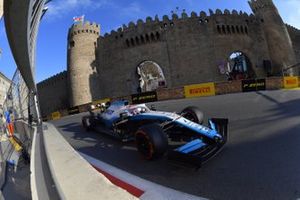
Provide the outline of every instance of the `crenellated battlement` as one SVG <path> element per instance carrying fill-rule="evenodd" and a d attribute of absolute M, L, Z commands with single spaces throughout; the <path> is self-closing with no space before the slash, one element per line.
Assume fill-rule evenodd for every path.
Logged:
<path fill-rule="evenodd" d="M 248 1 L 248 2 L 252 10 L 255 12 L 260 9 L 271 8 L 269 7 L 273 8 L 275 7 L 272 1 L 273 0 L 252 0 Z"/>
<path fill-rule="evenodd" d="M 300 30 L 297 28 L 288 24 L 286 24 L 287 29 L 291 32 L 293 32 L 297 34 L 300 34 Z"/>
<path fill-rule="evenodd" d="M 157 15 L 155 18 L 150 17 L 150 16 L 145 19 L 146 20 L 138 19 L 136 23 L 131 21 L 127 25 L 123 24 L 122 27 L 118 28 L 117 30 L 113 30 L 109 33 L 105 33 L 104 39 L 111 38 L 122 38 L 124 33 L 131 31 L 136 32 L 137 29 L 141 29 L 145 27 L 159 27 L 159 29 L 152 31 L 155 35 L 157 31 L 163 30 L 169 26 L 174 27 L 178 21 L 197 21 L 201 24 L 206 24 L 212 21 L 211 18 L 217 16 L 219 17 L 222 16 L 230 18 L 230 17 L 238 19 L 247 20 L 245 21 L 249 22 L 253 21 L 255 17 L 253 14 L 249 14 L 245 12 L 234 10 L 230 11 L 226 8 L 223 12 L 219 9 L 214 11 L 210 9 L 208 13 L 202 10 L 199 14 L 193 11 L 189 15 L 184 12 L 180 15 L 176 14 L 172 14 L 172 16 L 164 15 L 161 20 Z M 151 33 L 148 34 L 151 35 Z M 249 18 L 247 19 L 244 18 Z"/>
<path fill-rule="evenodd" d="M 67 79 L 67 71 L 65 71 L 67 70 L 63 71 L 46 79 L 42 81 L 37 84 L 38 86 L 38 88 L 42 89 L 43 87 L 52 86 L 58 83 L 60 83 L 61 80 Z"/>
<path fill-rule="evenodd" d="M 81 22 L 77 24 L 73 24 L 71 28 L 69 29 L 68 38 L 75 36 L 79 34 L 85 33 L 86 34 L 94 34 L 98 36 L 99 36 L 100 32 L 100 25 L 94 22 L 92 23 L 88 21 L 87 21 L 83 23 Z"/>

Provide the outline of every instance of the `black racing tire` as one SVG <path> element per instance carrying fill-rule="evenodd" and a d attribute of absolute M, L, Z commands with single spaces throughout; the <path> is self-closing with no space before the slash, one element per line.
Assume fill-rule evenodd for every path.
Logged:
<path fill-rule="evenodd" d="M 90 120 L 90 116 L 86 116 L 82 117 L 82 124 L 83 128 L 87 131 L 91 131 L 92 129 L 92 124 Z"/>
<path fill-rule="evenodd" d="M 203 123 L 203 120 L 204 116 L 202 111 L 197 107 L 193 106 L 188 106 L 190 107 L 187 107 L 181 112 L 182 116 L 196 123 L 201 124 Z"/>
<path fill-rule="evenodd" d="M 135 136 L 137 148 L 138 150 L 141 154 L 146 160 L 152 160 L 158 158 L 162 156 L 167 152 L 168 146 L 168 139 L 162 128 L 157 124 L 148 124 L 141 127 L 136 131 Z"/>

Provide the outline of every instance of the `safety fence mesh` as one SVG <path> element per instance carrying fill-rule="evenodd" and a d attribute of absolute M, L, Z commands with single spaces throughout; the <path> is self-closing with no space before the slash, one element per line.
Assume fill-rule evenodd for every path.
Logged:
<path fill-rule="evenodd" d="M 37 113 L 35 108 L 33 96 L 34 94 L 29 90 L 24 81 L 24 80 L 21 75 L 19 70 L 16 70 L 12 79 L 12 81 L 8 91 L 6 95 L 6 98 L 3 104 L 3 112 L 10 112 L 13 119 L 14 120 L 23 120 L 30 123 L 30 125 L 32 121 L 36 119 L 37 115 L 36 116 Z"/>
<path fill-rule="evenodd" d="M 12 79 L 11 84 L 8 90 L 5 95 L 6 97 L 0 112 L 3 116 L 0 120 L 1 120 L 0 139 L 1 137 L 0 148 L 0 187 L 2 188 L 5 182 L 6 170 L 7 163 L 16 163 L 16 155 L 20 155 L 19 159 L 17 159 L 19 164 L 21 158 L 22 161 L 29 164 L 30 160 L 30 155 L 33 135 L 36 128 L 38 124 L 37 105 L 34 97 L 36 96 L 27 86 L 19 70 L 16 70 Z"/>

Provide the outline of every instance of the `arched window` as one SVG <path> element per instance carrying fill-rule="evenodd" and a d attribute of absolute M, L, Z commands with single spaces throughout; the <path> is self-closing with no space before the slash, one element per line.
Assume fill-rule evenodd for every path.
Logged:
<path fill-rule="evenodd" d="M 69 46 L 71 48 L 75 46 L 75 42 L 74 41 L 70 41 Z"/>
<path fill-rule="evenodd" d="M 130 47 L 130 43 L 128 39 L 126 39 L 126 43 L 127 47 Z"/>
<path fill-rule="evenodd" d="M 243 35 L 244 31 L 243 26 L 240 26 L 240 31 Z"/>
<path fill-rule="evenodd" d="M 147 42 L 151 41 L 149 39 L 149 35 L 147 33 L 145 37 L 146 37 L 146 42 Z"/>
<path fill-rule="evenodd" d="M 160 40 L 160 35 L 157 31 L 156 34 L 156 40 Z"/>
<path fill-rule="evenodd" d="M 234 26 L 231 26 L 231 32 L 234 33 L 235 33 L 235 29 Z"/>
<path fill-rule="evenodd" d="M 240 33 L 239 28 L 240 27 L 236 26 L 236 32 L 239 33 Z"/>
<path fill-rule="evenodd" d="M 142 35 L 141 34 L 140 39 L 142 44 L 146 43 L 145 42 L 144 36 Z"/>
<path fill-rule="evenodd" d="M 226 34 L 225 25 L 222 25 L 222 33 L 225 34 Z"/>
<path fill-rule="evenodd" d="M 131 38 L 131 46 L 134 46 L 135 45 L 134 40 L 135 39 Z"/>
<path fill-rule="evenodd" d="M 217 30 L 220 35 L 221 33 L 221 29 L 219 25 L 217 25 Z"/>
<path fill-rule="evenodd" d="M 139 45 L 139 39 L 136 35 L 135 40 L 136 44 Z"/>
<path fill-rule="evenodd" d="M 246 34 L 248 35 L 248 29 L 246 25 L 244 29 Z"/>
<path fill-rule="evenodd" d="M 228 59 L 228 61 L 226 65 L 224 65 L 224 69 L 222 70 L 228 77 L 226 78 L 233 80 L 237 80 L 250 78 L 254 78 L 255 75 L 252 69 L 250 60 L 249 59 L 245 54 L 240 51 L 236 51 L 232 53 L 231 53 Z"/>
<path fill-rule="evenodd" d="M 227 33 L 231 34 L 229 33 L 231 33 L 230 27 L 231 26 L 227 25 Z"/>
<path fill-rule="evenodd" d="M 138 91 L 141 92 L 153 91 L 159 88 L 162 88 L 167 86 L 166 84 L 166 80 L 163 72 L 160 66 L 156 63 L 152 61 L 143 61 L 137 68 L 137 73 L 139 80 Z"/>
<path fill-rule="evenodd" d="M 153 33 L 151 33 L 150 36 L 152 41 L 155 41 L 155 37 Z"/>

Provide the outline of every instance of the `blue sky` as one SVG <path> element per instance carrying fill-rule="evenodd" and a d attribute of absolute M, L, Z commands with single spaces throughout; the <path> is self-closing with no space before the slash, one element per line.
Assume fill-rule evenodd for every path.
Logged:
<path fill-rule="evenodd" d="M 41 23 L 38 37 L 37 50 L 37 58 L 36 79 L 38 82 L 58 73 L 66 69 L 66 56 L 67 36 L 68 28 L 73 24 L 72 17 L 84 14 L 87 21 L 94 21 L 101 24 L 101 35 L 112 30 L 116 29 L 124 24 L 128 24 L 131 21 L 135 22 L 139 19 L 145 20 L 147 16 L 153 17 L 157 14 L 161 19 L 164 14 L 170 15 L 172 11 L 179 7 L 180 10 L 185 9 L 187 13 L 194 11 L 198 13 L 202 10 L 208 12 L 209 7 L 213 10 L 218 8 L 222 10 L 227 9 L 231 10 L 233 9 L 240 10 L 251 13 L 247 0 L 54 0 L 48 4 L 49 9 Z M 290 24 L 300 29 L 300 0 L 273 0 L 285 22 Z M 0 47 L 3 51 L 0 60 L 0 71 L 10 78 L 12 77 L 16 67 L 9 48 L 6 37 L 3 20 L 0 21 Z"/>

